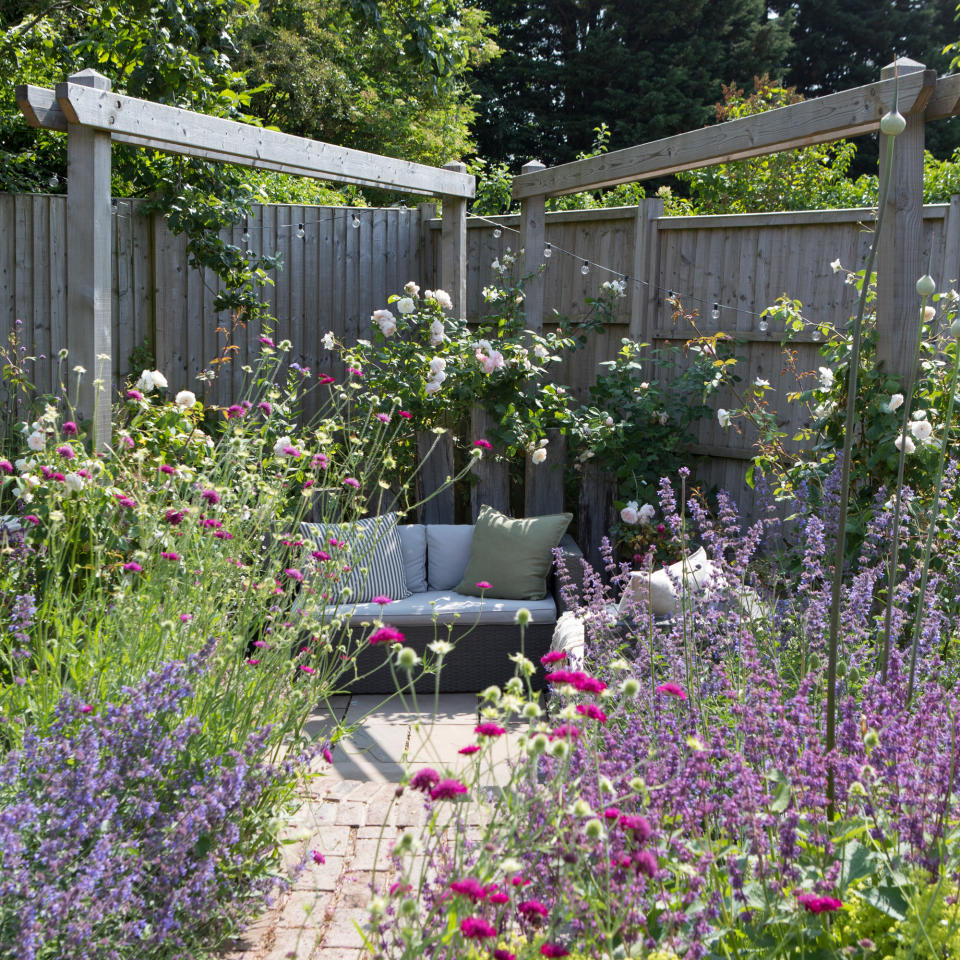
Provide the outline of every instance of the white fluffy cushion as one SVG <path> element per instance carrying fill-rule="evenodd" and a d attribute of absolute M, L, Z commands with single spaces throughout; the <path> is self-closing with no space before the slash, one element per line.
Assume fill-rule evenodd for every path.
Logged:
<path fill-rule="evenodd" d="M 474 529 L 474 525 L 460 525 L 430 524 L 426 527 L 428 585 L 430 590 L 453 590 L 462 579 L 469 561 Z"/>
<path fill-rule="evenodd" d="M 714 575 L 714 568 L 707 556 L 705 548 L 701 547 L 685 560 L 651 572 L 643 571 L 634 571 L 621 599 L 618 610 L 620 616 L 626 616 L 631 610 L 635 613 L 650 610 L 655 618 L 672 616 L 680 612 L 682 597 L 677 589 L 679 584 L 695 593 L 700 592 Z"/>
<path fill-rule="evenodd" d="M 421 524 L 403 524 L 396 527 L 399 535 L 403 558 L 404 571 L 407 589 L 412 593 L 422 593 L 428 589 L 427 580 L 427 554 L 426 527 Z"/>

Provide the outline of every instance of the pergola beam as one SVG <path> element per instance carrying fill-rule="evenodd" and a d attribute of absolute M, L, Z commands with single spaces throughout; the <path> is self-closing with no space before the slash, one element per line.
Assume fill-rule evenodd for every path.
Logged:
<path fill-rule="evenodd" d="M 16 90 L 18 105 L 30 125 L 65 132 L 69 123 L 108 132 L 114 141 L 144 148 L 300 176 L 423 195 L 471 198 L 475 195 L 475 178 L 464 173 L 382 156 L 133 98 L 68 82 L 57 85 L 56 92 L 30 85 L 19 85 Z"/>
<path fill-rule="evenodd" d="M 535 196 L 556 196 L 670 175 L 674 173 L 874 132 L 894 101 L 894 80 L 888 79 L 833 94 L 594 157 L 555 166 L 516 177 L 513 182 L 514 200 Z M 923 113 L 937 88 L 936 73 L 930 69 L 899 77 L 897 97 L 901 114 Z M 944 86 L 937 110 L 944 110 L 955 88 Z M 956 106 L 956 97 L 950 105 L 951 112 Z"/>

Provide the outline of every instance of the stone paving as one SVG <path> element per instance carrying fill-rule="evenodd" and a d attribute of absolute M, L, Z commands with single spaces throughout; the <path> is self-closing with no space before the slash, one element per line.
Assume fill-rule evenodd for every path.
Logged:
<path fill-rule="evenodd" d="M 302 794 L 304 803 L 291 820 L 289 834 L 299 839 L 284 846 L 284 861 L 291 867 L 306 860 L 307 866 L 270 912 L 253 923 L 225 953 L 226 960 L 364 960 L 368 957 L 359 928 L 365 921 L 374 872 L 388 884 L 391 870 L 389 847 L 403 829 L 424 825 L 424 810 L 421 795 L 408 792 L 396 797 L 397 784 L 402 775 L 404 756 L 410 763 L 457 769 L 468 761 L 456 751 L 476 739 L 473 730 L 478 718 L 476 695 L 441 695 L 434 715 L 433 698 L 419 704 L 424 716 L 434 718 L 432 723 L 417 724 L 417 714 L 405 710 L 395 699 L 384 705 L 378 696 L 338 697 L 327 713 L 314 715 L 307 726 L 311 735 L 323 739 L 339 719 L 350 725 L 363 721 L 354 733 L 334 748 L 333 765 L 317 760 Z M 498 749 L 490 776 L 493 783 L 502 778 L 510 742 L 508 735 L 495 745 Z M 315 863 L 309 855 L 315 849 L 324 855 L 325 863 Z"/>

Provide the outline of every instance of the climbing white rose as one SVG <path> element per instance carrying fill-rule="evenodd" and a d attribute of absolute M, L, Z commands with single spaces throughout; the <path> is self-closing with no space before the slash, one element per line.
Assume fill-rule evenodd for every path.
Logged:
<path fill-rule="evenodd" d="M 639 521 L 638 501 L 629 501 L 626 505 L 620 512 L 621 521 L 629 525 L 636 525 Z"/>
<path fill-rule="evenodd" d="M 656 510 L 654 506 L 650 504 L 645 504 L 638 510 L 638 517 L 640 522 L 645 524 L 650 523 L 656 514 Z"/>
<path fill-rule="evenodd" d="M 547 450 L 541 446 L 532 452 L 531 457 L 532 464 L 541 464 L 546 460 L 547 454 Z"/>
<path fill-rule="evenodd" d="M 335 339 L 333 331 L 328 331 L 321 339 L 321 343 L 324 348 L 328 350 L 334 349 L 335 343 Z"/>
<path fill-rule="evenodd" d="M 437 346 L 443 343 L 447 339 L 445 332 L 443 321 L 436 319 L 430 324 L 430 342 L 432 346 Z"/>
<path fill-rule="evenodd" d="M 137 382 L 136 389 L 143 392 L 149 392 L 155 389 L 167 389 L 168 383 L 164 375 L 156 370 L 153 371 L 143 370 L 140 377 Z"/>
<path fill-rule="evenodd" d="M 411 297 L 405 297 L 398 300 L 396 303 L 397 308 L 400 313 L 405 315 L 412 314 L 416 309 L 414 301 Z"/>
<path fill-rule="evenodd" d="M 900 393 L 894 393 L 891 397 L 889 402 L 887 405 L 888 412 L 893 412 L 900 408 L 904 401 L 904 396 Z"/>
<path fill-rule="evenodd" d="M 434 292 L 433 298 L 444 311 L 452 311 L 453 307 L 453 303 L 451 297 L 446 291 L 439 289 Z"/>
<path fill-rule="evenodd" d="M 723 429 L 729 427 L 732 419 L 730 411 L 725 408 L 719 408 L 717 411 L 717 416 L 719 424 Z"/>
<path fill-rule="evenodd" d="M 910 425 L 910 430 L 914 438 L 920 442 L 924 442 L 930 439 L 933 431 L 933 427 L 929 420 L 915 420 Z"/>
<path fill-rule="evenodd" d="M 38 430 L 36 430 L 27 437 L 27 444 L 30 449 L 36 452 L 42 451 L 45 447 L 46 441 L 46 434 Z"/>
<path fill-rule="evenodd" d="M 831 368 L 824 366 L 820 366 L 818 371 L 820 381 L 821 389 L 828 390 L 833 387 L 835 379 L 834 374 Z"/>
<path fill-rule="evenodd" d="M 420 289 L 419 285 L 412 281 L 408 281 L 404 286 L 404 291 L 411 297 L 415 297 L 419 293 Z"/>
<path fill-rule="evenodd" d="M 180 408 L 185 410 L 192 407 L 196 402 L 196 397 L 194 393 L 188 390 L 182 390 L 175 395 L 175 404 Z"/>
<path fill-rule="evenodd" d="M 896 438 L 895 443 L 896 449 L 899 450 L 904 449 L 907 454 L 915 453 L 916 447 L 912 439 L 908 436 L 901 435 Z"/>

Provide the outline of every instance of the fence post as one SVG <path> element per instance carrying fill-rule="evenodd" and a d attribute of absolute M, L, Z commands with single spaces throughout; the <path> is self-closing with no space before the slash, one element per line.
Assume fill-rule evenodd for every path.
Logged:
<path fill-rule="evenodd" d="M 663 214 L 664 204 L 663 198 L 656 197 L 642 200 L 637 208 L 634 244 L 634 255 L 628 290 L 630 309 L 629 334 L 632 340 L 652 342 L 655 318 L 659 316 L 657 289 L 659 262 L 659 239 L 657 221 Z M 633 282 L 638 280 L 646 281 L 646 284 Z"/>
<path fill-rule="evenodd" d="M 526 327 L 538 333 L 542 331 L 544 299 L 544 275 L 541 268 L 544 264 L 543 252 L 545 247 L 545 195 L 539 195 L 525 198 L 521 201 L 520 242 L 524 252 L 522 264 L 524 275 L 531 277 L 526 282 L 524 293 L 524 300 Z M 545 165 L 535 159 L 522 166 L 522 173 L 526 174 L 545 169 Z"/>
<path fill-rule="evenodd" d="M 613 515 L 613 502 L 616 491 L 616 477 L 589 461 L 582 464 L 579 500 L 578 543 L 585 557 L 596 573 L 605 580 L 609 579 L 605 572 L 604 563 L 600 550 L 600 541 L 606 536 L 615 519 Z"/>
<path fill-rule="evenodd" d="M 90 419 L 93 446 L 98 451 L 111 441 L 111 425 L 113 356 L 112 341 L 112 243 L 111 186 L 111 134 L 72 123 L 68 109 L 67 159 L 68 163 L 67 219 L 67 338 L 69 381 L 75 383 L 73 368 L 79 365 L 87 371 L 80 377 L 77 407 L 79 416 Z M 111 81 L 91 68 L 67 77 L 68 82 L 105 90 L 111 90 Z"/>
<path fill-rule="evenodd" d="M 877 356 L 886 371 L 908 377 L 913 360 L 913 351 L 919 314 L 919 304 L 915 291 L 916 280 L 928 269 L 922 258 L 923 173 L 925 118 L 922 108 L 906 115 L 906 130 L 896 137 L 890 185 L 879 242 L 877 273 Z M 881 79 L 892 78 L 896 70 L 900 77 L 925 70 L 925 66 L 908 58 L 901 58 L 881 69 Z M 880 177 L 882 182 L 888 165 L 885 137 L 881 136 Z"/>
<path fill-rule="evenodd" d="M 454 460 L 453 439 L 449 430 L 439 435 L 432 432 L 417 432 L 416 439 L 419 466 L 418 479 L 418 499 L 422 500 L 436 491 L 454 474 Z M 425 524 L 454 524 L 454 489 L 452 483 L 422 504 L 419 509 L 419 522 Z"/>
<path fill-rule="evenodd" d="M 415 280 L 422 288 L 431 289 L 441 286 L 433 252 L 433 245 L 430 222 L 437 217 L 437 205 L 433 202 L 421 202 L 417 207 L 419 218 L 419 237 L 418 268 Z"/>
<path fill-rule="evenodd" d="M 509 482 L 509 464 L 503 460 L 496 460 L 495 456 L 502 453 L 495 445 L 492 451 L 484 450 L 482 458 L 475 459 L 473 469 L 476 481 L 471 488 L 471 516 L 475 522 L 482 505 L 488 505 L 505 514 L 510 513 Z M 489 439 L 488 433 L 497 423 L 482 406 L 474 406 L 471 411 L 471 441 L 478 439 Z"/>
<path fill-rule="evenodd" d="M 547 455 L 546 460 L 539 464 L 533 463 L 530 454 L 526 454 L 525 469 L 524 494 L 525 503 L 524 517 L 533 517 L 559 513 L 564 509 L 564 472 L 566 457 L 566 437 L 558 428 L 550 428 L 546 432 L 549 443 L 546 447 Z"/>
<path fill-rule="evenodd" d="M 466 226 L 467 202 L 465 198 L 444 196 L 442 203 L 442 241 L 440 278 L 442 287 L 452 298 L 454 306 L 454 316 L 466 318 L 467 230 Z M 466 173 L 466 164 L 460 161 L 451 161 L 442 168 L 462 173 Z"/>

